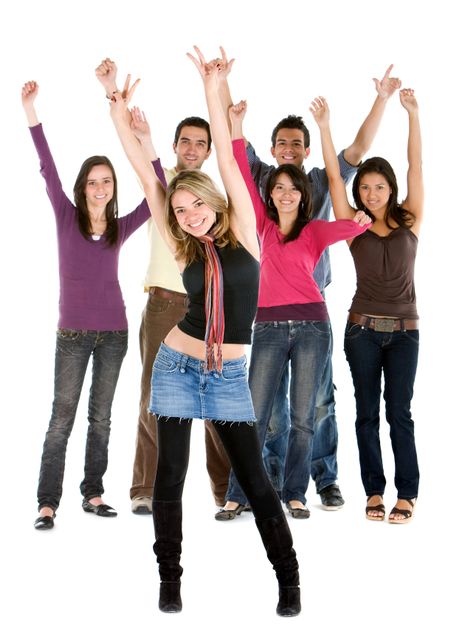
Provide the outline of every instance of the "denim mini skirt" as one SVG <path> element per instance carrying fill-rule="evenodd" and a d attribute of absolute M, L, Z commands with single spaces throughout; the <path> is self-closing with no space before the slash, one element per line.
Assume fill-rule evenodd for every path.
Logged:
<path fill-rule="evenodd" d="M 248 383 L 246 357 L 230 360 L 224 360 L 222 372 L 204 370 L 205 362 L 174 350 L 162 343 L 153 365 L 149 411 L 158 416 L 243 422 L 252 422 L 256 421 Z"/>

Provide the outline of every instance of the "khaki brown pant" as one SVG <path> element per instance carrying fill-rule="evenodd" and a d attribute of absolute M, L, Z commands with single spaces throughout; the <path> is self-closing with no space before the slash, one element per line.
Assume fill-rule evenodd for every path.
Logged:
<path fill-rule="evenodd" d="M 166 299 L 155 294 L 149 293 L 147 304 L 143 312 L 140 330 L 140 348 L 142 364 L 141 391 L 135 458 L 133 469 L 133 476 L 130 494 L 131 499 L 138 496 L 153 497 L 153 491 L 157 465 L 157 429 L 156 418 L 148 412 L 152 371 L 153 364 L 161 343 L 170 330 L 183 318 L 186 312 L 186 298 L 178 294 L 174 295 L 173 299 Z M 206 462 L 215 503 L 219 506 L 224 506 L 230 471 L 230 465 L 227 455 L 215 430 L 210 422 L 205 421 L 205 432 Z"/>

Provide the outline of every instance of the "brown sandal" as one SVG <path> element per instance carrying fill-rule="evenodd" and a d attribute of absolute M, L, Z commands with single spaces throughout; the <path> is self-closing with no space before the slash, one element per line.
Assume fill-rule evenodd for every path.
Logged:
<path fill-rule="evenodd" d="M 412 499 L 406 499 L 402 500 L 409 503 L 412 509 L 401 509 L 394 506 L 390 513 L 388 520 L 389 524 L 404 524 L 408 522 L 412 519 L 416 500 L 416 498 Z M 392 515 L 401 515 L 404 517 L 401 519 L 392 519 Z"/>
<path fill-rule="evenodd" d="M 366 513 L 366 518 L 371 521 L 383 521 L 385 517 L 385 505 L 382 503 L 375 505 L 366 505 L 365 511 Z M 368 513 L 374 511 L 376 511 L 382 513 L 382 515 L 373 516 Z M 367 498 L 367 503 L 373 497 L 377 495 L 372 495 Z"/>

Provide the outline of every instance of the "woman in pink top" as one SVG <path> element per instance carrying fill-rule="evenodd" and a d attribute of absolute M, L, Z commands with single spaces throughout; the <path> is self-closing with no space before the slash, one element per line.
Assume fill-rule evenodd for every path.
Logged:
<path fill-rule="evenodd" d="M 327 356 L 331 348 L 330 324 L 325 302 L 313 277 L 313 271 L 322 253 L 329 244 L 361 234 L 370 225 L 370 219 L 362 212 L 356 213 L 351 221 L 328 222 L 320 220 L 311 221 L 311 189 L 307 176 L 294 165 L 283 165 L 274 170 L 268 181 L 264 203 L 252 178 L 242 137 L 242 121 L 247 107 L 243 102 L 229 110 L 233 126 L 233 143 L 234 153 L 252 199 L 257 219 L 257 230 L 261 246 L 261 278 L 256 321 L 254 326 L 249 381 L 255 410 L 260 441 L 263 446 L 276 392 L 287 363 L 291 366 L 290 402 L 291 426 L 287 450 L 282 498 L 290 514 L 296 518 L 307 518 L 310 514 L 306 506 L 306 491 L 310 476 L 315 405 L 315 394 L 319 386 Z M 240 512 L 247 503 L 247 499 L 232 472 L 230 479 L 225 510 Z"/>

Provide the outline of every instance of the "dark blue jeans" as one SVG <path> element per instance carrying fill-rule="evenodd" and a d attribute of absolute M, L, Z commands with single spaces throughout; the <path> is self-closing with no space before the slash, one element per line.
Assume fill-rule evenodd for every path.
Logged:
<path fill-rule="evenodd" d="M 86 444 L 84 478 L 80 486 L 81 493 L 87 499 L 101 495 L 104 491 L 102 479 L 108 465 L 108 446 L 110 431 L 111 408 L 122 362 L 127 350 L 128 331 L 84 331 L 61 329 L 57 331 L 53 409 L 43 449 L 38 489 L 38 497 L 39 509 L 46 505 L 57 510 L 61 498 L 64 473 L 67 442 L 72 430 L 80 396 L 89 360 L 92 354 L 92 381 L 89 398 L 88 417 L 88 430 Z"/>
<path fill-rule="evenodd" d="M 335 406 L 332 364 L 332 348 L 327 357 L 320 387 L 317 392 L 311 470 L 311 476 L 316 485 L 317 492 L 336 482 L 338 473 L 337 458 L 338 433 L 335 412 Z M 274 402 L 263 451 L 263 458 L 270 479 L 276 490 L 280 492 L 283 486 L 283 481 L 286 453 L 290 428 L 289 391 L 289 367 L 285 368 Z"/>
<path fill-rule="evenodd" d="M 291 367 L 290 400 L 290 429 L 288 439 L 283 480 L 282 497 L 284 502 L 296 499 L 306 504 L 306 490 L 310 479 L 316 399 L 331 346 L 331 337 L 330 324 L 326 322 L 300 321 L 256 323 L 254 327 L 249 375 L 249 383 L 256 416 L 258 433 L 262 450 L 264 444 L 275 397 L 282 377 L 289 362 Z M 227 500 L 246 503 L 246 498 L 236 479 L 235 474 L 231 473 L 227 496 Z"/>
<path fill-rule="evenodd" d="M 412 499 L 418 496 L 419 473 L 414 434 L 414 425 L 411 415 L 410 408 L 417 365 L 419 344 L 419 330 L 381 332 L 365 328 L 352 322 L 347 322 L 344 345 L 346 357 L 350 366 L 355 390 L 356 408 L 356 433 L 360 459 L 361 475 L 365 491 L 367 496 L 384 493 L 386 481 L 384 474 L 379 435 L 381 378 L 384 374 L 384 396 L 386 411 L 386 419 L 390 427 L 390 434 L 395 464 L 395 484 L 399 499 Z"/>

